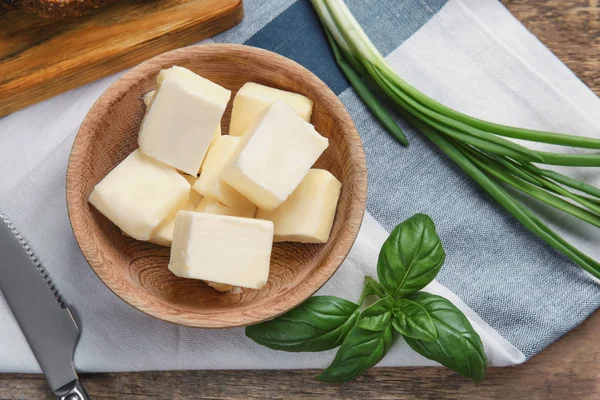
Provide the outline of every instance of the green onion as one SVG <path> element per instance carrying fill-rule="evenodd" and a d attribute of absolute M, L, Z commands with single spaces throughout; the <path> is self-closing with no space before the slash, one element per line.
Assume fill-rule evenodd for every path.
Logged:
<path fill-rule="evenodd" d="M 387 110 L 380 102 L 377 95 L 383 96 L 414 126 L 436 145 L 499 203 L 529 230 L 565 255 L 594 276 L 600 278 L 600 264 L 577 249 L 540 220 L 529 206 L 505 189 L 506 186 L 600 228 L 600 189 L 566 175 L 540 167 L 536 164 L 567 166 L 600 166 L 600 154 L 561 153 L 537 151 L 505 138 L 585 149 L 600 149 L 600 139 L 519 128 L 493 123 L 466 115 L 437 102 L 410 85 L 396 74 L 370 40 L 342 0 L 311 0 L 324 27 L 336 61 L 358 95 L 378 120 L 403 144 L 407 144 L 406 137 Z"/>
<path fill-rule="evenodd" d="M 385 128 L 393 134 L 399 142 L 408 147 L 408 141 L 403 131 L 395 122 L 392 117 L 385 108 L 379 102 L 376 96 L 370 90 L 367 85 L 351 67 L 342 55 L 339 48 L 327 31 L 326 35 L 332 49 L 336 61 L 358 95 L 374 115 L 382 124 Z"/>

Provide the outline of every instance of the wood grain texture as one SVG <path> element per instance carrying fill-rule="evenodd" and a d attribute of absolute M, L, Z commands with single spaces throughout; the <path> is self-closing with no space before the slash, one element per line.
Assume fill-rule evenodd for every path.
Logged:
<path fill-rule="evenodd" d="M 90 13 L 92 10 L 108 6 L 115 3 L 120 0 L 3 0 L 0 4 L 0 14 L 4 11 L 15 11 L 24 10 L 31 13 L 34 13 L 42 18 L 57 19 L 76 17 Z"/>
<path fill-rule="evenodd" d="M 597 348 L 597 333 L 600 329 L 600 314 L 596 314 L 556 343 L 521 366 L 504 368 L 490 368 L 483 382 L 477 385 L 447 369 L 437 368 L 375 368 L 355 381 L 340 385 L 317 383 L 313 378 L 318 370 L 212 371 L 178 371 L 96 374 L 84 374 L 79 376 L 93 400 L 104 399 L 137 400 L 148 399 L 258 399 L 292 399 L 297 400 L 334 399 L 338 400 L 353 399 L 359 400 L 442 399 L 471 400 L 498 399 L 521 400 L 597 400 L 600 396 L 599 352 Z M 43 375 L 0 374 L 0 399 L 52 399 Z"/>
<path fill-rule="evenodd" d="M 600 93 L 600 0 L 571 0 L 567 1 L 553 0 L 501 0 L 509 10 L 584 82 L 597 93 Z"/>
<path fill-rule="evenodd" d="M 134 0 L 123 0 L 110 7 L 94 11 L 91 15 L 60 21 L 46 20 L 25 12 L 10 12 L 0 16 L 0 117 L 68 90 L 135 65 L 157 54 L 191 44 L 225 30 L 237 24 L 243 17 L 242 0 L 166 0 L 156 1 Z"/>
<path fill-rule="evenodd" d="M 315 371 L 202 371 L 126 373 L 83 375 L 83 382 L 95 399 L 244 399 L 249 398 L 272 399 L 416 399 L 555 399 L 600 399 L 600 353 L 597 336 L 600 331 L 600 313 L 597 312 L 580 326 L 523 365 L 515 367 L 490 369 L 484 381 L 477 386 L 449 371 L 439 368 L 379 368 L 371 370 L 367 375 L 343 386 L 316 384 L 311 379 Z M 516 17 L 556 54 L 589 86 L 600 96 L 600 3 L 596 0 L 574 1 L 554 0 L 502 0 Z M 0 375 L 0 399 L 52 399 L 42 375 Z"/>
<path fill-rule="evenodd" d="M 337 96 L 318 78 L 307 69 L 287 58 L 265 50 L 239 45 L 212 44 L 187 47 L 160 55 L 137 66 L 112 85 L 98 100 L 87 115 L 74 142 L 67 173 L 67 203 L 74 234 L 85 257 L 103 282 L 126 302 L 154 317 L 184 325 L 208 328 L 220 328 L 253 324 L 276 316 L 299 304 L 319 289 L 336 271 L 352 247 L 362 221 L 366 202 L 366 163 L 361 141 L 350 116 Z M 160 70 L 175 65 L 187 68 L 232 91 L 232 97 L 242 85 L 249 81 L 302 94 L 315 101 L 311 121 L 319 133 L 329 139 L 329 146 L 317 161 L 314 167 L 328 170 L 342 182 L 342 189 L 330 238 L 326 244 L 277 243 L 273 246 L 269 278 L 266 286 L 259 290 L 245 289 L 220 293 L 200 281 L 176 277 L 167 268 L 170 249 L 125 237 L 117 227 L 89 204 L 88 198 L 95 185 L 131 152 L 138 147 L 137 140 L 139 128 L 145 109 L 141 97 L 149 91 L 155 89 L 156 77 Z M 222 133 L 228 132 L 232 101 L 230 101 L 222 120 Z"/>

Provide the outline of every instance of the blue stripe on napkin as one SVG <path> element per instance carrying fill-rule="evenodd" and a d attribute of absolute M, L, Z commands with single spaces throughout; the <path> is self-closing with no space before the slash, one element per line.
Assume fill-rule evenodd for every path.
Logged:
<path fill-rule="evenodd" d="M 309 1 L 298 1 L 267 25 L 244 44 L 270 50 L 296 61 L 309 69 L 325 82 L 337 95 L 347 88 L 349 84 L 336 65 L 326 39 L 321 25 L 316 14 Z"/>
<path fill-rule="evenodd" d="M 243 43 L 263 28 L 267 24 L 274 19 L 298 0 L 244 0 L 244 12 L 245 16 L 239 24 L 223 32 L 212 37 L 212 40 L 218 43 Z"/>
<path fill-rule="evenodd" d="M 417 31 L 446 4 L 448 0 L 344 0 L 366 33 L 382 54 L 386 56 Z"/>
<path fill-rule="evenodd" d="M 318 76 L 338 95 L 348 88 L 349 84 L 336 65 L 326 40 L 319 20 L 309 0 L 299 0 L 264 27 L 244 44 L 271 50 L 296 61 L 306 67 Z M 352 0 L 347 2 L 365 30 L 372 38 L 384 55 L 388 54 L 414 33 L 438 11 L 445 4 L 447 0 L 388 1 L 367 2 L 363 0 Z"/>

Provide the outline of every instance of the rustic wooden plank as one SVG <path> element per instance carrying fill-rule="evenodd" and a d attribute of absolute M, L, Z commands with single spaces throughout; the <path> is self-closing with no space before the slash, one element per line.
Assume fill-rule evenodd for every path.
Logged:
<path fill-rule="evenodd" d="M 306 399 L 472 399 L 600 399 L 600 373 L 598 369 L 600 354 L 597 344 L 597 334 L 600 330 L 600 313 L 596 312 L 593 316 L 556 343 L 521 366 L 490 369 L 486 378 L 481 384 L 475 385 L 447 370 L 439 368 L 377 368 L 353 382 L 342 385 L 327 385 L 314 382 L 311 378 L 317 371 L 196 371 L 89 374 L 83 375 L 83 381 L 94 399 L 195 399 L 199 398 L 218 399 L 279 399 L 283 398 Z M 501 0 L 507 7 L 587 84 L 600 95 L 600 3 L 596 0 L 574 0 L 567 3 L 561 0 Z M 0 376 L 0 399 L 52 399 L 43 377 L 38 375 L 9 374 Z"/>
<path fill-rule="evenodd" d="M 596 332 L 600 331 L 600 313 L 596 314 L 546 350 L 523 365 L 509 368 L 491 368 L 482 384 L 476 385 L 446 369 L 438 368 L 381 368 L 373 369 L 355 381 L 340 385 L 323 384 L 312 380 L 318 370 L 222 371 L 178 371 L 100 374 L 82 374 L 82 381 L 93 399 L 119 399 L 124 400 L 159 399 L 280 399 L 287 398 L 300 400 L 327 399 L 449 399 L 472 400 L 495 398 L 542 400 L 553 399 L 600 399 L 598 363 L 600 359 L 597 344 Z M 53 399 L 44 379 L 39 375 L 0 375 L 0 399 Z"/>
<path fill-rule="evenodd" d="M 600 90 L 600 0 L 571 0 L 567 2 L 558 0 L 501 0 L 513 14 L 569 67 L 578 77 L 598 94 Z"/>
<path fill-rule="evenodd" d="M 10 12 L 0 16 L 0 116 L 4 115 L 76 87 L 135 65 L 153 56 L 169 50 L 191 44 L 225 30 L 238 23 L 243 17 L 242 0 L 164 0 L 159 2 L 139 0 L 124 0 L 115 5 L 95 11 L 88 16 L 58 21 L 44 20 L 34 15 L 23 12 Z"/>

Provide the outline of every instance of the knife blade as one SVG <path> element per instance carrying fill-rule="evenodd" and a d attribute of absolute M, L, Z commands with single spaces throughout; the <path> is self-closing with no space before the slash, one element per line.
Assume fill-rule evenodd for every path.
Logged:
<path fill-rule="evenodd" d="M 61 400 L 84 400 L 89 398 L 80 383 L 73 366 L 73 355 L 79 336 L 79 330 L 69 310 L 63 303 L 55 286 L 29 246 L 4 213 L 0 213 L 0 290 L 25 336 L 54 394 Z"/>

